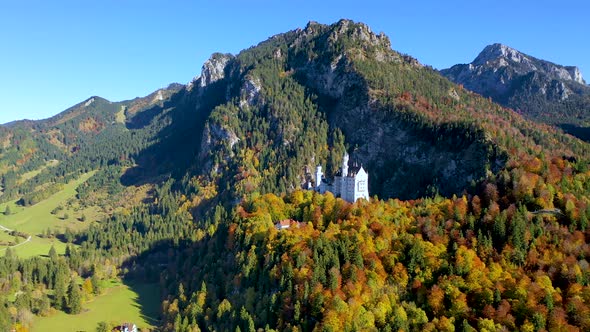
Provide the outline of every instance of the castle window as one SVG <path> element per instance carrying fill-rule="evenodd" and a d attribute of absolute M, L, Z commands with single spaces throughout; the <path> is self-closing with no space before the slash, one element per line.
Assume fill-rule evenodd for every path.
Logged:
<path fill-rule="evenodd" d="M 360 191 L 361 192 L 366 191 L 366 181 L 359 181 L 358 184 L 358 191 Z"/>

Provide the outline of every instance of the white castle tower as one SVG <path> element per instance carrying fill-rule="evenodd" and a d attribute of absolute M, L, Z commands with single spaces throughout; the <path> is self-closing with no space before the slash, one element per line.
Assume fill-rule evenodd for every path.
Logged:
<path fill-rule="evenodd" d="M 342 173 L 341 175 L 342 177 L 346 177 L 348 174 L 348 168 L 349 156 L 347 152 L 344 153 L 341 169 Z"/>
<path fill-rule="evenodd" d="M 315 182 L 315 186 L 317 191 L 322 192 L 320 188 L 321 188 L 323 176 L 322 167 L 323 166 L 319 165 L 316 167 Z"/>

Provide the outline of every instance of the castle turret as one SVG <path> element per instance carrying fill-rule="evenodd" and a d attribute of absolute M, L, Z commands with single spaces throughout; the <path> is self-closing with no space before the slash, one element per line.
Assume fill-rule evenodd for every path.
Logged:
<path fill-rule="evenodd" d="M 321 183 L 323 175 L 322 168 L 321 164 L 316 167 L 315 184 L 316 188 L 319 190 Z"/>
<path fill-rule="evenodd" d="M 348 173 L 348 168 L 349 156 L 347 152 L 346 151 L 343 157 L 342 166 L 341 171 L 342 169 L 342 176 L 343 178 L 347 177 Z"/>

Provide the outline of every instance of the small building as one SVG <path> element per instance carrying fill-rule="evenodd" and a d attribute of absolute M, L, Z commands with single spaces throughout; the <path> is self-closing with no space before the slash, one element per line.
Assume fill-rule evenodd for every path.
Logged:
<path fill-rule="evenodd" d="M 292 219 L 284 219 L 286 220 L 277 221 L 279 222 L 275 223 L 275 228 L 278 230 L 284 230 L 293 227 L 299 228 L 299 222 L 296 221 Z"/>
<path fill-rule="evenodd" d="M 349 168 L 349 155 L 345 152 L 341 168 L 336 174 L 331 182 L 325 178 L 320 165 L 316 166 L 316 185 L 315 190 L 321 193 L 332 192 L 336 197 L 340 197 L 349 202 L 354 202 L 359 199 L 362 198 L 369 200 L 368 182 L 368 174 L 361 165 L 353 164 L 353 166 Z"/>
<path fill-rule="evenodd" d="M 136 325 L 131 323 L 124 323 L 112 329 L 112 332 L 137 332 L 138 330 Z"/>

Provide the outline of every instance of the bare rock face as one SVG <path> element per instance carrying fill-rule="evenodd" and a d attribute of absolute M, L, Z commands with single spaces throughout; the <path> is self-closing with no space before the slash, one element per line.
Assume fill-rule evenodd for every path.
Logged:
<path fill-rule="evenodd" d="M 205 87 L 225 77 L 225 68 L 227 64 L 233 57 L 232 55 L 228 54 L 214 53 L 204 64 L 202 68 L 202 72 L 200 78 L 200 87 Z"/>
<path fill-rule="evenodd" d="M 253 106 L 258 100 L 262 86 L 260 80 L 257 78 L 251 77 L 247 77 L 242 86 L 240 93 L 241 97 L 240 104 L 241 107 L 248 105 Z"/>
<path fill-rule="evenodd" d="M 578 67 L 573 66 L 565 67 L 565 69 L 569 72 L 571 79 L 578 83 L 582 84 L 586 84 L 585 80 L 584 80 L 580 71 Z"/>
<path fill-rule="evenodd" d="M 199 159 L 202 162 L 204 170 L 208 171 L 214 166 L 210 157 L 208 158 L 211 151 L 218 149 L 220 145 L 227 144 L 230 149 L 240 140 L 232 130 L 222 125 L 212 123 L 208 123 L 205 127 L 202 135 Z M 231 157 L 233 155 L 229 155 L 227 158 Z"/>
<path fill-rule="evenodd" d="M 512 48 L 501 44 L 494 44 L 486 47 L 472 63 L 475 67 L 486 65 L 486 64 L 504 66 L 508 65 L 508 61 L 515 63 L 523 64 L 523 67 L 529 70 L 535 70 L 536 68 L 532 62 L 527 56 Z"/>
<path fill-rule="evenodd" d="M 204 88 L 217 81 L 225 78 L 225 69 L 229 61 L 235 57 L 230 54 L 214 53 L 203 65 L 201 71 L 201 75 L 194 78 L 191 82 L 187 84 L 187 90 L 190 91 L 196 86 Z"/>
<path fill-rule="evenodd" d="M 357 41 L 361 45 L 377 46 L 379 45 L 390 49 L 391 47 L 390 41 L 386 35 L 382 33 L 378 35 L 372 32 L 369 26 L 363 23 L 355 23 L 350 20 L 343 19 L 336 23 L 336 29 L 334 29 L 329 38 L 333 40 L 337 40 L 339 36 L 346 35 L 350 36 L 352 40 Z"/>

